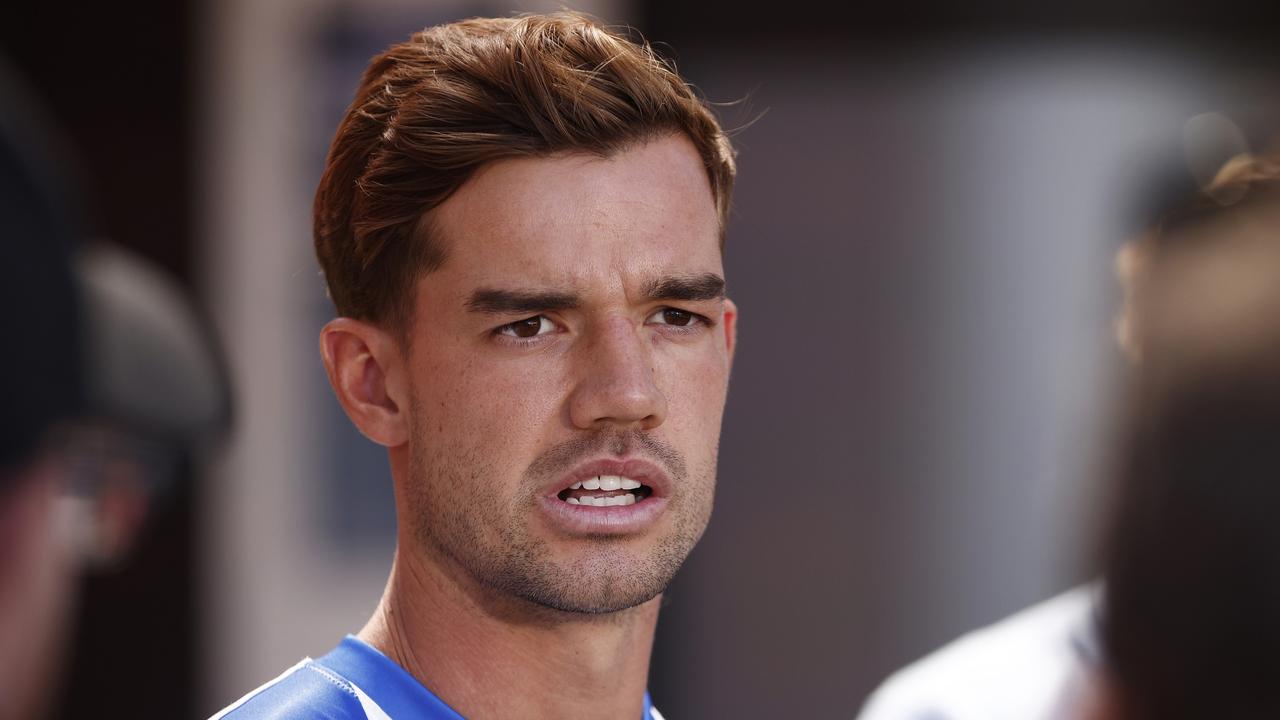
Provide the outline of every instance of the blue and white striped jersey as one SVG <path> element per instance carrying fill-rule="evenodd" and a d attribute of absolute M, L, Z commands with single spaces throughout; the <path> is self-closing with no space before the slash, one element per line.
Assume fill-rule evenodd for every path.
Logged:
<path fill-rule="evenodd" d="M 349 634 L 333 651 L 315 661 L 307 657 L 275 679 L 258 688 L 209 719 L 211 720 L 463 720 L 463 716 L 452 709 L 401 667 L 374 648 Z M 645 693 L 642 720 L 664 720 Z"/>

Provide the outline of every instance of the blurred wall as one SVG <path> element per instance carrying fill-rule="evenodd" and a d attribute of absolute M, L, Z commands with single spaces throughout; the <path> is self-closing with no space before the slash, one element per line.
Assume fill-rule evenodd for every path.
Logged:
<path fill-rule="evenodd" d="M 720 494 L 710 530 L 670 592 L 660 627 L 651 685 L 667 717 L 837 717 L 853 715 L 866 693 L 890 670 L 964 631 L 1088 577 L 1089 530 L 1112 375 L 1110 253 L 1138 224 L 1135 197 L 1179 159 L 1182 123 L 1199 111 L 1228 110 L 1261 129 L 1278 118 L 1265 91 L 1277 77 L 1268 61 L 1170 33 L 1031 32 L 1021 27 L 850 34 L 819 13 L 789 13 L 771 34 L 771 15 L 721 2 L 724 24 L 671 2 L 578 5 L 669 42 L 682 70 L 714 101 L 746 100 L 723 111 L 735 127 L 741 172 L 726 258 L 731 293 L 742 308 L 741 339 L 723 438 Z M 241 396 L 236 441 L 204 492 L 206 682 L 202 708 L 210 711 L 360 627 L 379 595 L 390 561 L 390 484 L 381 453 L 351 431 L 323 381 L 315 338 L 329 312 L 310 247 L 310 202 L 328 140 L 368 55 L 427 23 L 511 9 L 495 4 L 238 0 L 206 5 L 202 19 L 202 278 L 228 345 Z"/>

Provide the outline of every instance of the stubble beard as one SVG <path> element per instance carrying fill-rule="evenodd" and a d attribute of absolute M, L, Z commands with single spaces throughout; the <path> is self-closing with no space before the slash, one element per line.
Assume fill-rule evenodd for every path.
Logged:
<path fill-rule="evenodd" d="M 619 612 L 646 602 L 663 593 L 700 537 L 710 517 L 715 468 L 715 447 L 711 448 L 711 461 L 691 480 L 679 452 L 639 430 L 625 433 L 607 431 L 562 443 L 541 454 L 523 475 L 517 494 L 505 505 L 489 501 L 482 491 L 500 475 L 490 459 L 478 448 L 428 447 L 419 433 L 411 453 L 408 498 L 415 537 L 425 551 L 435 553 L 469 575 L 481 589 L 563 613 L 600 615 Z M 627 547 L 631 541 L 609 536 L 574 541 L 585 548 L 569 561 L 556 561 L 547 539 L 533 537 L 529 530 L 537 504 L 536 489 L 582 460 L 608 450 L 617 454 L 639 449 L 660 462 L 673 479 L 666 513 L 673 515 L 674 527 L 642 556 Z"/>

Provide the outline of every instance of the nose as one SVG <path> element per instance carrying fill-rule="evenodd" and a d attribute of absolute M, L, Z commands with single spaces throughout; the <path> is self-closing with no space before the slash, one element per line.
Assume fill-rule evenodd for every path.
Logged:
<path fill-rule="evenodd" d="M 664 421 L 667 410 L 667 399 L 656 383 L 651 350 L 642 330 L 625 318 L 612 318 L 601 324 L 588 342 L 580 349 L 578 381 L 569 399 L 569 412 L 572 424 L 581 429 L 598 430 L 610 426 L 633 426 L 647 430 L 657 427 Z"/>

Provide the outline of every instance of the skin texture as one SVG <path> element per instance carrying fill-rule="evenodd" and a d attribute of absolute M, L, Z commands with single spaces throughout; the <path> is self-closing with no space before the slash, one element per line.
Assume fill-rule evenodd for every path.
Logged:
<path fill-rule="evenodd" d="M 467 718 L 626 717 L 639 715 L 660 594 L 704 530 L 712 509 L 718 441 L 735 337 L 736 308 L 721 296 L 691 299 L 653 287 L 723 276 L 717 214 L 706 173 L 692 144 L 681 135 L 667 135 L 602 158 L 578 153 L 502 161 L 484 167 L 429 217 L 434 239 L 445 243 L 446 260 L 439 269 L 420 279 L 406 344 L 386 328 L 341 317 L 322 332 L 321 348 L 332 384 L 347 412 L 365 435 L 388 447 L 396 492 L 399 528 L 397 556 L 384 598 L 361 636 L 396 660 Z M 541 506 L 571 469 L 591 460 L 650 461 L 671 479 L 660 514 L 640 528 L 624 533 L 584 533 L 561 525 Z M 509 310 L 475 301 L 488 290 L 542 298 Z"/>
<path fill-rule="evenodd" d="M 5 684 L 0 695 L 0 720 L 15 720 L 45 716 L 66 640 L 74 598 L 76 557 L 64 526 L 60 525 L 56 507 L 58 495 L 65 482 L 60 465 L 49 458 L 43 457 L 21 470 L 0 495 L 0 666 Z"/>

